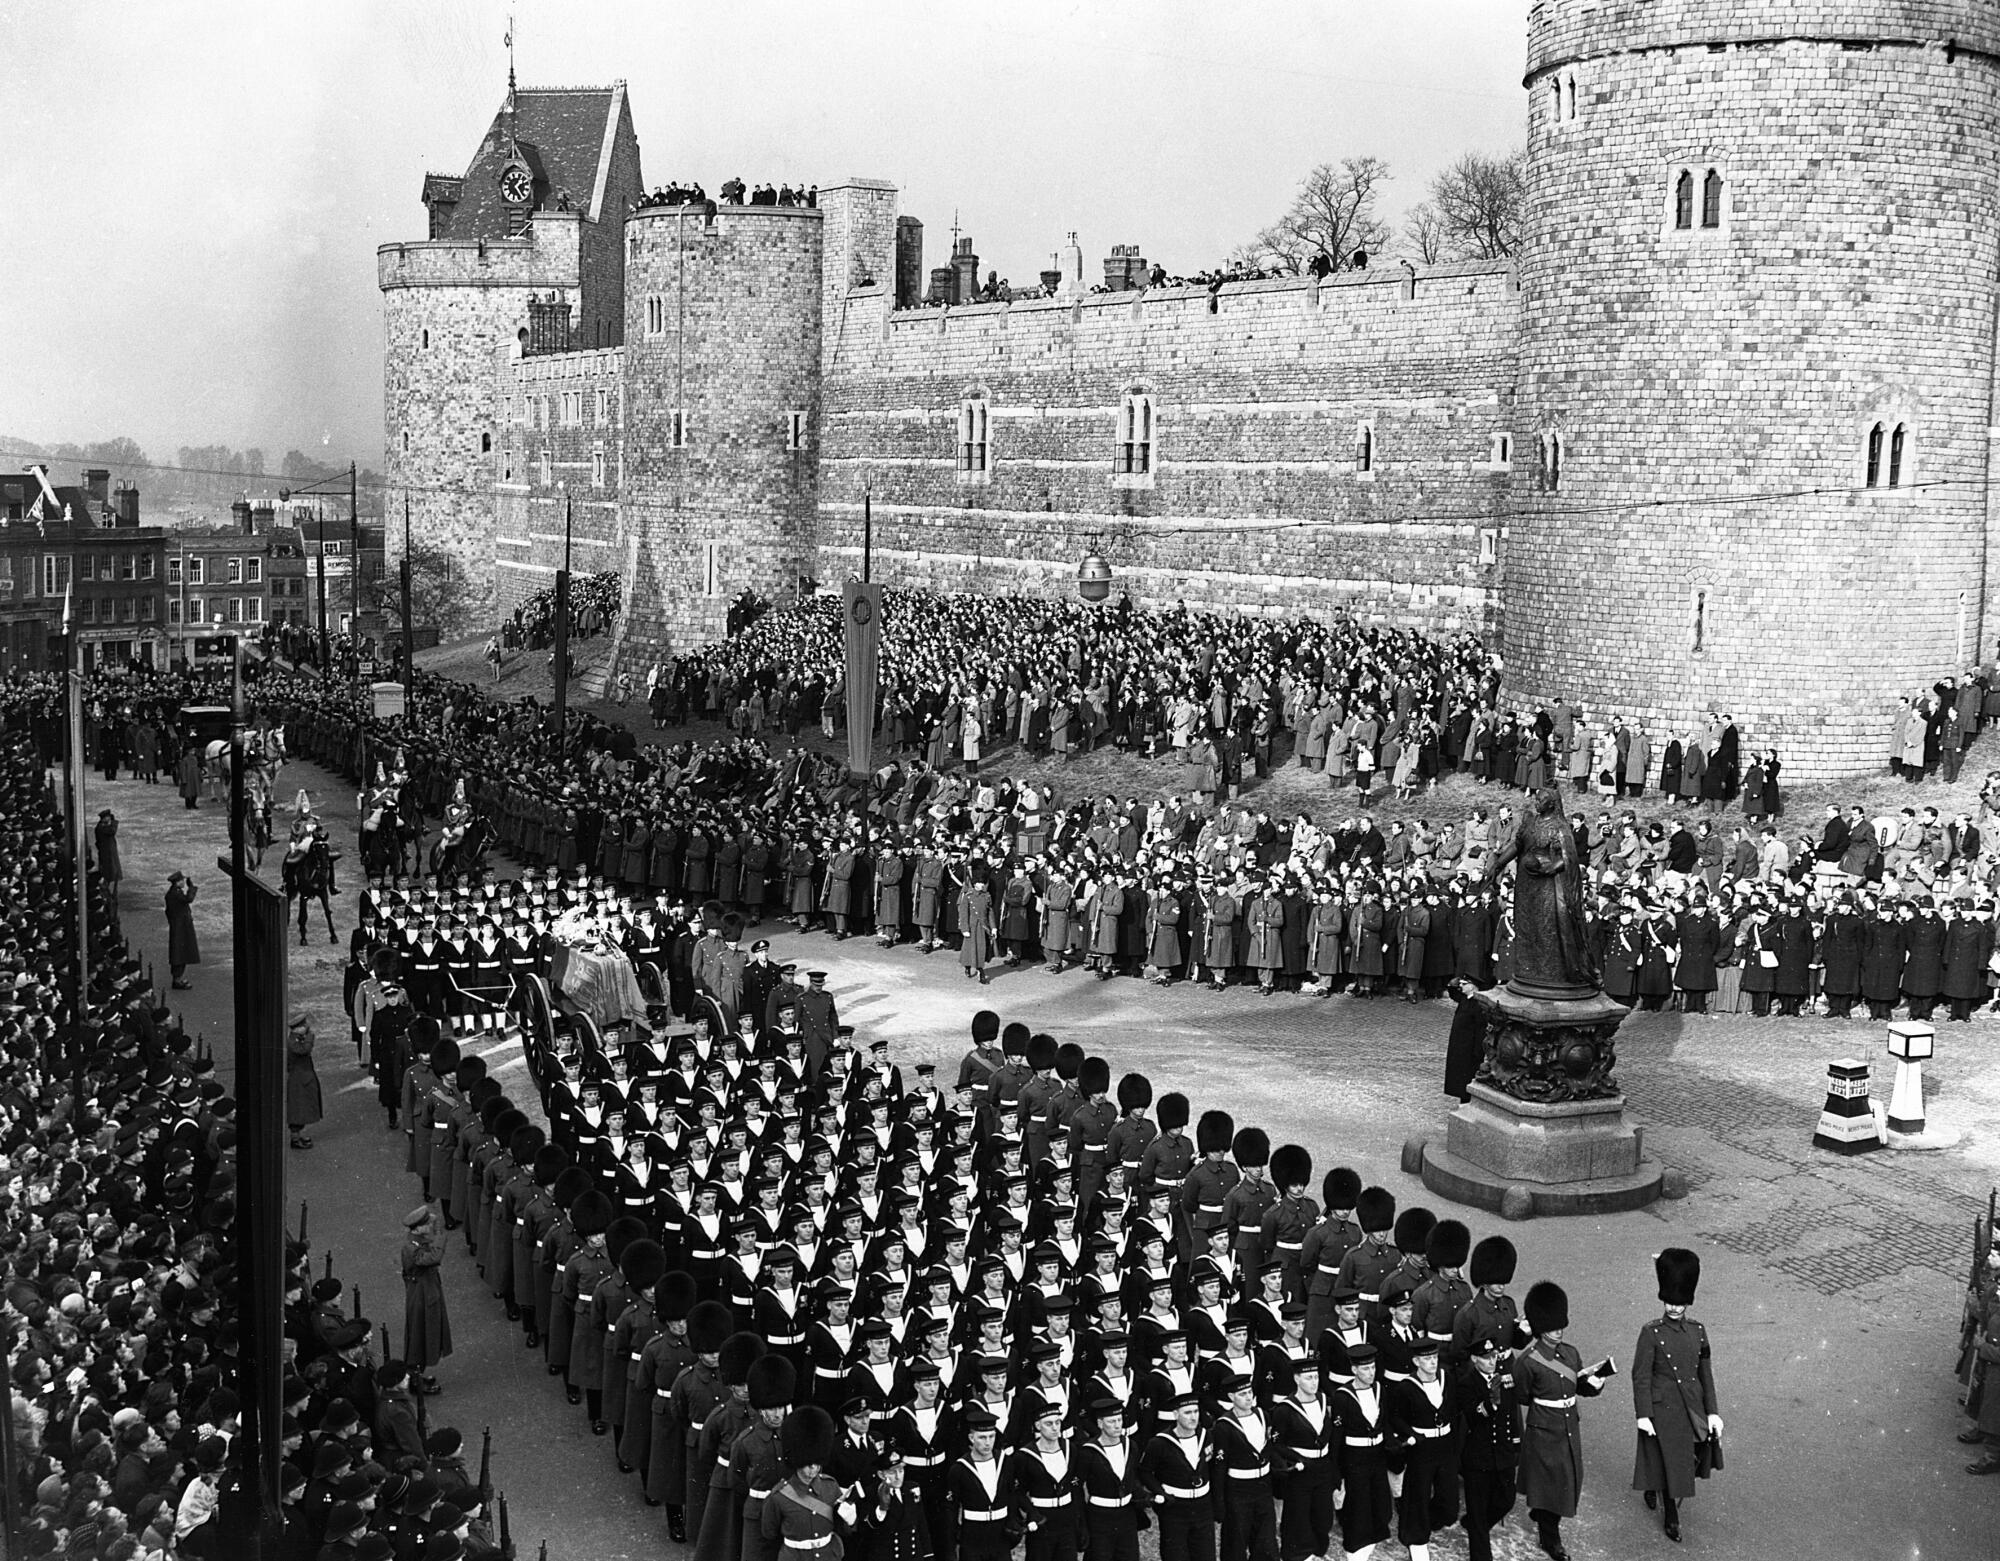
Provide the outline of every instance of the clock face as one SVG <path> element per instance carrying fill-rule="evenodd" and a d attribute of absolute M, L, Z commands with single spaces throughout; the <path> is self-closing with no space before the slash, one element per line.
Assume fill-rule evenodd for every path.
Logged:
<path fill-rule="evenodd" d="M 517 164 L 508 167 L 500 177 L 500 191 L 504 200 L 511 204 L 526 204 L 532 193 L 532 180 L 527 169 Z"/>

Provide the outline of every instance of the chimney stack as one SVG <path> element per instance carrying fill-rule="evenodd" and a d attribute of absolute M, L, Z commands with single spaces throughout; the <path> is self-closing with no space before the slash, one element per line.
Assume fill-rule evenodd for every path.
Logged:
<path fill-rule="evenodd" d="M 956 304 L 969 304 L 976 301 L 979 289 L 978 274 L 979 259 L 973 249 L 973 239 L 963 236 L 955 241 L 952 263 L 954 283 L 950 301 Z"/>
<path fill-rule="evenodd" d="M 108 502 L 110 474 L 109 469 L 97 468 L 89 468 L 83 473 L 86 490 L 92 503 L 101 506 Z"/>
<path fill-rule="evenodd" d="M 252 530 L 252 508 L 247 498 L 232 502 L 231 511 L 234 529 L 242 534 L 249 535 Z"/>
<path fill-rule="evenodd" d="M 251 530 L 254 534 L 267 535 L 273 528 L 275 510 L 271 502 L 267 498 L 253 506 L 251 513 Z"/>
<path fill-rule="evenodd" d="M 125 528 L 133 528 L 139 526 L 139 490 L 134 486 L 120 484 L 113 494 L 113 503 L 116 514 L 115 525 Z"/>
<path fill-rule="evenodd" d="M 898 216 L 896 227 L 895 306 L 899 308 L 913 307 L 919 300 L 923 285 L 923 223 L 912 216 Z"/>

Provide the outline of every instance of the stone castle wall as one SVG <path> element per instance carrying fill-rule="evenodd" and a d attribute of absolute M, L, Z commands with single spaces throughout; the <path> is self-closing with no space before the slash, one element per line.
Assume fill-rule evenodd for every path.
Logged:
<path fill-rule="evenodd" d="M 720 635 L 728 603 L 743 588 L 788 602 L 806 575 L 831 585 L 860 568 L 863 501 L 872 505 L 875 579 L 948 590 L 1071 592 L 1081 556 L 1100 551 L 1134 599 L 1258 612 L 1334 612 L 1486 637 L 1503 649 L 1510 696 L 1525 705 L 1559 695 L 1677 729 L 1720 707 L 1800 778 L 1872 769 L 1881 759 L 1896 698 L 1973 661 L 2000 631 L 1999 504 L 1987 479 L 2000 288 L 2000 3 L 1974 0 L 1533 0 L 1528 24 L 1529 232 L 1516 265 L 1376 269 L 1337 277 L 894 311 L 896 190 L 858 178 L 822 190 L 820 208 L 650 209 L 604 225 L 538 218 L 533 241 L 388 246 L 381 252 L 391 507 L 409 490 L 419 527 L 498 580 L 504 603 L 547 584 L 559 559 L 563 491 L 576 498 L 576 569 L 622 568 L 634 651 L 676 653 Z M 512 350 L 530 292 L 556 286 L 577 300 L 578 348 L 624 344 L 522 361 Z M 1121 471 L 1127 406 L 1150 409 L 1149 460 Z M 522 408 L 575 384 L 585 392 L 581 419 L 547 423 Z M 968 471 L 958 431 L 967 403 L 983 408 L 988 463 Z M 1679 226 L 1675 189 L 1688 173 L 1695 220 Z M 1872 487 L 1867 453 L 1877 424 L 1886 436 Z M 618 388 L 601 420 L 595 391 Z"/>
<path fill-rule="evenodd" d="M 387 513 L 396 518 L 409 499 L 412 536 L 448 549 L 465 564 L 479 610 L 491 606 L 493 586 L 494 485 L 499 471 L 500 432 L 495 422 L 496 358 L 526 321 L 529 294 L 557 287 L 576 297 L 581 279 L 576 219 L 537 222 L 532 237 L 480 244 L 436 241 L 383 246 L 378 252 L 378 279 L 384 302 L 384 374 Z M 401 526 L 391 524 L 391 567 L 400 558 Z"/>
<path fill-rule="evenodd" d="M 493 547 L 497 610 L 508 613 L 527 596 L 552 587 L 564 553 L 566 508 L 573 574 L 581 576 L 627 565 L 619 500 L 623 451 L 624 353 L 616 348 L 522 357 L 502 348 L 496 381 L 501 391 L 493 414 L 505 445 L 495 483 Z"/>
<path fill-rule="evenodd" d="M 884 287 L 849 295 L 828 352 L 819 531 L 821 579 L 859 572 L 864 495 L 872 499 L 874 579 L 941 589 L 1070 593 L 1083 554 L 1101 550 L 1134 600 L 1265 612 L 1340 611 L 1441 630 L 1492 631 L 1499 613 L 1500 518 L 1507 499 L 1518 297 L 1506 266 L 1477 264 L 1410 273 L 1396 266 L 1314 282 L 1306 279 L 1104 295 L 892 313 Z M 1119 473 L 1122 405 L 1128 392 L 1150 396 L 1154 444 L 1147 474 Z M 968 399 L 985 405 L 991 466 L 986 473 L 960 471 L 959 418 Z"/>
<path fill-rule="evenodd" d="M 1880 764 L 1897 699 L 1973 662 L 1997 622 L 1986 596 L 1986 469 L 2000 244 L 2000 84 L 1991 58 L 1909 36 L 1949 22 L 1994 21 L 1993 5 L 1647 5 L 1539 5 L 1530 42 L 1531 233 L 1523 255 L 1520 390 L 1523 444 L 1559 437 L 1562 469 L 1554 492 L 1523 462 L 1509 561 L 1505 646 L 1510 691 L 1523 702 L 1560 695 L 1683 730 L 1708 708 L 1727 707 L 1754 743 L 1779 747 L 1794 777 L 1850 773 Z M 1895 487 L 1887 447 L 1868 487 L 1870 431 L 1907 431 Z M 1702 188 L 1713 168 L 1725 193 L 1714 227 L 1703 227 Z M 1694 179 L 1693 223 L 1681 229 L 1674 188 L 1682 169 Z"/>
<path fill-rule="evenodd" d="M 793 600 L 802 574 L 809 574 L 818 471 L 822 217 L 818 209 L 723 206 L 711 218 L 700 208 L 660 208 L 634 213 L 628 221 L 624 366 L 627 427 L 622 498 L 631 565 L 623 637 L 637 652 L 674 654 L 722 635 L 729 602 L 746 587 L 771 600 Z M 674 440 L 675 413 L 686 415 L 680 443 Z"/>

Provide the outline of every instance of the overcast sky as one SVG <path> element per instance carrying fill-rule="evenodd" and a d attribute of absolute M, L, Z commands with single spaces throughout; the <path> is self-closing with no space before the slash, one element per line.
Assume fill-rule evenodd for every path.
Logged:
<path fill-rule="evenodd" d="M 1024 283 L 1075 228 L 1091 271 L 1117 242 L 1182 272 L 1205 268 L 1275 215 L 1312 164 L 1370 152 L 1391 163 L 1391 215 L 1419 199 L 1431 176 L 1468 147 L 1500 153 L 1523 141 L 1524 0 L 1219 0 L 966 7 L 892 0 L 599 0 L 340 0 L 323 6 L 255 0 L 0 0 L 0 191 L 12 216 L 0 272 L 9 371 L 0 375 L 0 434 L 53 441 L 133 436 L 159 461 L 183 444 L 225 443 L 381 464 L 379 243 L 423 237 L 422 173 L 463 170 L 504 94 L 509 13 L 522 86 L 628 83 L 647 181 L 830 183 L 853 173 L 890 179 L 925 226 L 927 265 L 946 251 L 954 213 L 987 267 Z"/>

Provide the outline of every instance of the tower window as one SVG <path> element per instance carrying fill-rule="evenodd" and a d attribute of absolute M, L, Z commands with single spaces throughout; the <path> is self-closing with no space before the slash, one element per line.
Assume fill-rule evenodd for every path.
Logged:
<path fill-rule="evenodd" d="M 1890 436 L 1890 445 L 1887 485 L 1893 489 L 1902 485 L 1906 445 L 1906 425 L 1898 423 Z"/>
<path fill-rule="evenodd" d="M 1571 120 L 1575 119 L 1577 111 L 1575 78 L 1571 75 L 1565 83 L 1566 109 L 1566 117 Z"/>
<path fill-rule="evenodd" d="M 430 346 L 430 333 L 427 327 L 421 329 L 420 338 L 420 345 L 423 350 L 428 350 Z"/>
<path fill-rule="evenodd" d="M 1356 476 L 1364 478 L 1373 478 L 1375 467 L 1375 439 L 1372 424 L 1363 422 L 1356 428 L 1353 461 L 1353 469 Z"/>
<path fill-rule="evenodd" d="M 1550 99 L 1551 117 L 1553 121 L 1560 122 L 1563 116 L 1563 92 L 1561 79 L 1557 78 L 1550 81 Z"/>
<path fill-rule="evenodd" d="M 1693 225 L 1694 203 L 1694 176 L 1690 170 L 1682 170 L 1677 177 L 1675 188 L 1675 211 L 1674 222 L 1677 230 L 1690 230 Z"/>
<path fill-rule="evenodd" d="M 1885 426 L 1878 422 L 1871 428 L 1868 438 L 1865 483 L 1871 489 L 1880 485 L 1882 458 L 1884 452 Z"/>
<path fill-rule="evenodd" d="M 1541 485 L 1545 491 L 1557 491 L 1560 487 L 1564 454 L 1562 434 L 1551 431 L 1543 436 L 1541 447 Z"/>
<path fill-rule="evenodd" d="M 786 449 L 790 451 L 799 451 L 805 449 L 806 435 L 806 414 L 802 411 L 795 410 L 786 413 L 786 428 L 785 439 Z"/>
<path fill-rule="evenodd" d="M 1693 593 L 1691 603 L 1691 650 L 1695 655 L 1704 652 L 1707 629 L 1707 590 L 1698 586 Z"/>
<path fill-rule="evenodd" d="M 974 475 L 987 473 L 990 469 L 989 408 L 984 396 L 973 396 L 962 400 L 959 411 L 957 442 L 957 469 L 962 474 Z"/>
<path fill-rule="evenodd" d="M 1717 229 L 1721 224 L 1724 181 L 1718 170 L 1711 168 L 1706 173 L 1703 183 L 1702 213 L 1701 224 L 1704 229 Z"/>
<path fill-rule="evenodd" d="M 1511 467 L 1512 455 L 1512 434 L 1502 431 L 1489 434 L 1489 450 L 1487 464 L 1489 470 L 1504 471 Z"/>
<path fill-rule="evenodd" d="M 646 313 L 646 335 L 657 336 L 665 333 L 665 301 L 662 295 L 654 294 L 647 296 L 645 301 Z"/>
<path fill-rule="evenodd" d="M 702 595 L 713 598 L 722 595 L 723 584 L 719 542 L 709 541 L 702 544 Z"/>
<path fill-rule="evenodd" d="M 669 447 L 675 449 L 685 449 L 691 441 L 691 422 L 688 410 L 679 408 L 671 410 L 669 418 Z"/>
<path fill-rule="evenodd" d="M 482 454 L 490 454 L 492 447 L 492 437 L 490 432 L 482 432 L 480 447 Z"/>
<path fill-rule="evenodd" d="M 1154 443 L 1154 401 L 1149 393 L 1133 391 L 1125 394 L 1121 401 L 1119 435 L 1116 454 L 1116 473 L 1122 476 L 1149 476 L 1153 469 Z"/>

